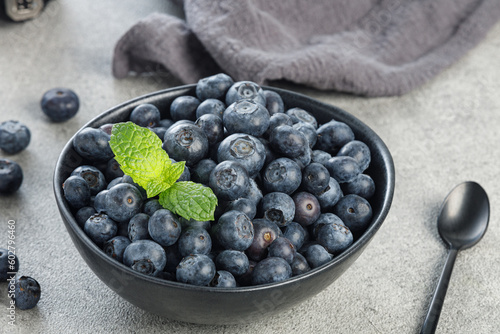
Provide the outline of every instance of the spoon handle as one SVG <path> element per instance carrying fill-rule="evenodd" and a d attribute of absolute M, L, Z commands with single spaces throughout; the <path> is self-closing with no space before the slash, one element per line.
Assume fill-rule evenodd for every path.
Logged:
<path fill-rule="evenodd" d="M 454 264 L 457 256 L 458 250 L 450 247 L 448 254 L 442 273 L 435 291 L 427 314 L 422 328 L 420 334 L 430 334 L 435 332 L 438 322 L 445 297 L 450 279 Z"/>

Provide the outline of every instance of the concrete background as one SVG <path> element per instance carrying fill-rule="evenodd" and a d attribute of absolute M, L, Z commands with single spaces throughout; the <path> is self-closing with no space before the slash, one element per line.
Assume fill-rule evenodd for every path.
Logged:
<path fill-rule="evenodd" d="M 167 73 L 117 80 L 111 76 L 111 60 L 113 48 L 120 36 L 138 20 L 155 11 L 182 15 L 182 9 L 168 1 L 152 0 L 139 2 L 130 0 L 89 2 L 60 0 L 50 2 L 43 15 L 34 21 L 19 24 L 0 19 L 0 121 L 15 119 L 22 121 L 32 130 L 32 142 L 26 151 L 10 157 L 23 167 L 25 178 L 21 189 L 13 196 L 0 198 L 0 248 L 7 245 L 7 221 L 15 220 L 16 251 L 21 261 L 21 273 L 35 277 L 42 285 L 42 297 L 37 307 L 31 310 L 16 312 L 16 326 L 8 325 L 6 283 L 0 283 L 0 333 L 303 333 L 418 333 L 447 253 L 437 231 L 436 220 L 441 202 L 453 187 L 463 181 L 472 180 L 481 184 L 489 194 L 492 212 L 489 229 L 482 241 L 473 248 L 462 252 L 458 256 L 438 328 L 438 333 L 495 333 L 500 327 L 499 243 L 500 239 L 497 204 L 500 200 L 500 183 L 498 179 L 500 111 L 500 24 L 496 25 L 479 45 L 458 62 L 425 85 L 405 96 L 385 98 L 365 98 L 315 90 L 292 85 L 280 85 L 345 109 L 366 123 L 380 135 L 392 153 L 396 168 L 396 189 L 392 208 L 386 221 L 373 241 L 355 264 L 327 290 L 277 317 L 240 326 L 200 326 L 171 321 L 146 313 L 123 300 L 102 284 L 86 265 L 71 242 L 57 210 L 52 188 L 53 169 L 59 153 L 72 134 L 91 118 L 117 104 L 139 95 L 180 84 Z M 77 116 L 65 123 L 51 123 L 40 110 L 39 102 L 44 91 L 57 86 L 70 87 L 80 95 L 81 107 Z"/>

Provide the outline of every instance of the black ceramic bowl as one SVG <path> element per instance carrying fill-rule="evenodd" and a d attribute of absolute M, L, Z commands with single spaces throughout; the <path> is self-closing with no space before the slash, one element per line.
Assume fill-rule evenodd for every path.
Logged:
<path fill-rule="evenodd" d="M 327 264 L 282 282 L 249 287 L 227 288 L 199 287 L 148 276 L 137 272 L 111 258 L 95 245 L 79 226 L 63 196 L 62 183 L 82 161 L 78 154 L 72 149 L 72 139 L 67 143 L 62 152 L 57 163 L 54 176 L 54 188 L 56 200 L 65 225 L 76 247 L 88 265 L 105 284 L 127 301 L 147 311 L 180 321 L 208 324 L 229 324 L 249 322 L 284 311 L 319 293 L 335 281 L 358 258 L 382 224 L 389 210 L 393 198 L 395 175 L 392 157 L 386 146 L 376 133 L 352 115 L 340 109 L 294 92 L 266 87 L 279 93 L 282 97 L 287 108 L 300 107 L 312 113 L 321 124 L 333 119 L 344 122 L 350 126 L 358 139 L 366 143 L 372 151 L 372 162 L 366 173 L 372 176 L 376 185 L 376 193 L 370 201 L 373 209 L 373 219 L 367 230 L 350 247 Z M 119 122 L 127 120 L 133 108 L 141 103 L 153 103 L 164 113 L 161 117 L 167 117 L 170 103 L 177 97 L 183 95 L 195 95 L 195 84 L 156 92 L 124 103 L 105 112 L 87 123 L 84 127 L 98 127 L 104 124 Z"/>

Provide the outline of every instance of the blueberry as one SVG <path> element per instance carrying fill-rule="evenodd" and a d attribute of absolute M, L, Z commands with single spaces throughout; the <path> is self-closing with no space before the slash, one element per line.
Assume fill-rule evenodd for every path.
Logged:
<path fill-rule="evenodd" d="M 277 157 L 270 147 L 269 142 L 268 140 L 262 137 L 258 137 L 257 139 L 263 144 L 265 151 L 265 159 L 264 166 L 265 166 L 275 159 L 277 159 Z"/>
<path fill-rule="evenodd" d="M 119 177 L 115 178 L 109 182 L 107 186 L 107 190 L 111 189 L 114 186 L 120 183 L 124 183 L 121 181 L 123 181 L 123 177 Z"/>
<path fill-rule="evenodd" d="M 86 206 L 79 209 L 78 210 L 75 214 L 75 221 L 76 219 L 78 225 L 83 229 L 84 225 L 88 218 L 96 213 L 97 213 L 94 207 L 90 206 Z"/>
<path fill-rule="evenodd" d="M 155 212 L 158 210 L 163 209 L 162 205 L 160 204 L 158 199 L 152 198 L 151 198 L 147 200 L 146 201 L 143 206 L 142 210 L 146 215 L 151 216 Z"/>
<path fill-rule="evenodd" d="M 111 188 L 106 195 L 105 206 L 107 214 L 114 220 L 118 222 L 127 222 L 135 215 L 141 211 L 143 200 L 141 193 L 134 185 L 127 183 L 120 183 Z"/>
<path fill-rule="evenodd" d="M 186 95 L 184 96 L 180 96 L 174 99 L 170 107 L 170 115 L 173 121 L 188 120 L 195 121 L 197 117 L 196 116 L 196 110 L 200 104 L 200 100 L 195 97 Z"/>
<path fill-rule="evenodd" d="M 163 145 L 163 149 L 174 159 L 178 161 L 186 161 L 186 165 L 190 166 L 194 165 L 199 161 L 207 157 L 209 146 L 208 139 L 203 130 L 196 125 L 185 122 L 181 123 L 176 123 L 170 127 L 166 133 Z"/>
<path fill-rule="evenodd" d="M 249 181 L 249 186 L 247 191 L 243 195 L 243 197 L 249 199 L 257 206 L 258 206 L 263 196 L 262 192 L 254 179 L 250 178 Z"/>
<path fill-rule="evenodd" d="M 333 213 L 339 217 L 351 231 L 355 236 L 358 234 L 363 232 L 368 226 L 371 220 L 373 214 L 371 205 L 366 199 L 354 194 L 349 194 L 340 199 L 333 209 Z"/>
<path fill-rule="evenodd" d="M 249 81 L 240 81 L 235 83 L 227 90 L 225 101 L 227 106 L 229 106 L 233 103 L 243 100 L 253 101 L 265 107 L 266 102 L 264 93 L 262 88 L 257 84 L 253 82 Z"/>
<path fill-rule="evenodd" d="M 127 228 L 127 234 L 129 239 L 133 242 L 140 240 L 147 240 L 151 239 L 149 234 L 148 227 L 150 216 L 144 213 L 138 213 L 132 217 L 128 223 Z"/>
<path fill-rule="evenodd" d="M 353 158 L 357 162 L 360 167 L 361 171 L 365 171 L 369 167 L 371 160 L 371 153 L 369 147 L 364 143 L 358 140 L 354 140 L 349 142 L 342 147 L 337 154 L 337 156 L 349 156 Z"/>
<path fill-rule="evenodd" d="M 213 287 L 224 288 L 232 288 L 238 286 L 234 277 L 230 272 L 223 270 L 218 270 L 209 284 L 209 286 Z"/>
<path fill-rule="evenodd" d="M 301 184 L 305 191 L 309 192 L 313 194 L 318 194 L 325 190 L 329 184 L 330 180 L 330 175 L 326 167 L 319 163 L 313 163 L 308 164 L 304 169 L 302 173 L 302 182 Z"/>
<path fill-rule="evenodd" d="M 304 243 L 304 242 L 306 238 L 306 233 L 304 228 L 299 223 L 295 222 L 290 222 L 285 228 L 283 232 L 283 237 L 284 237 L 290 241 L 293 245 L 295 249 L 300 249 Z"/>
<path fill-rule="evenodd" d="M 311 163 L 312 149 L 311 149 L 307 146 L 302 154 L 292 159 L 298 164 L 301 169 L 303 169 Z"/>
<path fill-rule="evenodd" d="M 24 150 L 29 145 L 31 137 L 31 133 L 27 126 L 17 121 L 9 120 L 10 121 L 5 121 L 0 124 L 0 149 L 9 154 L 16 154 Z"/>
<path fill-rule="evenodd" d="M 292 120 L 294 124 L 302 122 L 302 123 L 306 123 L 310 125 L 315 129 L 317 129 L 318 125 L 315 117 L 311 114 L 305 110 L 301 108 L 296 107 L 287 110 L 285 114 L 289 115 Z"/>
<path fill-rule="evenodd" d="M 199 100 L 203 101 L 209 99 L 216 99 L 223 100 L 226 94 L 230 87 L 234 84 L 234 80 L 226 74 L 222 73 L 219 73 L 214 75 L 200 79 L 196 86 L 196 95 Z"/>
<path fill-rule="evenodd" d="M 257 208 L 254 202 L 251 200 L 247 198 L 240 198 L 233 201 L 230 201 L 227 205 L 225 209 L 227 211 L 235 210 L 240 211 L 244 213 L 252 220 L 256 216 Z"/>
<path fill-rule="evenodd" d="M 106 134 L 111 135 L 112 133 L 112 128 L 114 124 L 112 123 L 107 123 L 102 125 L 97 129 L 99 130 L 106 133 Z"/>
<path fill-rule="evenodd" d="M 327 161 L 333 157 L 328 153 L 324 151 L 320 150 L 313 150 L 312 152 L 311 161 L 314 162 L 319 163 L 323 165 L 326 165 Z"/>
<path fill-rule="evenodd" d="M 267 249 L 270 244 L 282 234 L 281 231 L 277 225 L 271 222 L 266 219 L 256 219 L 253 221 L 254 231 L 254 238 L 250 246 L 247 248 L 246 253 L 250 260 L 259 261 L 266 257 L 267 257 L 268 251 Z"/>
<path fill-rule="evenodd" d="M 93 215 L 85 222 L 84 226 L 84 230 L 87 235 L 92 241 L 100 247 L 102 247 L 105 242 L 112 238 L 116 236 L 118 228 L 117 223 L 106 214 L 100 214 L 98 213 Z"/>
<path fill-rule="evenodd" d="M 343 194 L 339 184 L 333 177 L 330 177 L 330 181 L 327 187 L 320 193 L 316 197 L 320 205 L 322 211 L 330 211 L 341 198 L 342 198 Z"/>
<path fill-rule="evenodd" d="M 168 129 L 169 128 L 163 127 L 155 127 L 151 128 L 148 128 L 154 133 L 163 141 L 166 133 Z"/>
<path fill-rule="evenodd" d="M 196 228 L 204 229 L 208 231 L 209 230 L 211 226 L 211 222 L 209 221 L 199 221 L 192 219 L 188 220 L 180 216 L 178 217 L 181 225 L 181 230 L 184 231 L 188 229 L 194 228 L 198 229 Z"/>
<path fill-rule="evenodd" d="M 317 198 L 313 194 L 306 192 L 299 192 L 294 194 L 292 198 L 294 202 L 295 206 L 295 212 L 294 221 L 304 226 L 308 226 L 312 224 L 317 220 L 321 213 L 321 207 L 319 202 Z"/>
<path fill-rule="evenodd" d="M 52 121 L 57 122 L 61 122 L 66 121 L 75 116 L 78 111 L 79 107 L 79 99 L 77 95 L 74 91 L 66 88 L 53 88 L 43 94 L 41 101 L 41 109 Z"/>
<path fill-rule="evenodd" d="M 83 158 L 87 160 L 96 162 L 107 161 L 113 158 L 114 154 L 111 149 L 109 145 L 110 135 L 98 129 L 92 128 L 85 128 L 78 132 L 73 139 L 73 146 L 76 152 Z"/>
<path fill-rule="evenodd" d="M 247 170 L 239 163 L 234 161 L 223 161 L 216 166 L 211 172 L 209 180 L 209 186 L 217 197 L 223 200 L 228 200 L 228 201 L 237 199 L 243 196 L 247 191 L 249 187 L 249 178 Z"/>
<path fill-rule="evenodd" d="M 265 218 L 272 222 L 281 227 L 285 226 L 292 221 L 295 215 L 295 205 L 293 199 L 288 195 L 284 193 L 278 192 L 272 192 L 266 194 L 262 199 L 261 203 L 262 207 L 262 211 Z"/>
<path fill-rule="evenodd" d="M 199 286 L 207 286 L 213 279 L 215 275 L 216 271 L 216 267 L 214 263 L 207 255 L 199 254 L 193 254 L 183 258 L 177 267 L 176 274 L 176 278 L 178 282 L 181 282 Z"/>
<path fill-rule="evenodd" d="M 310 244 L 305 250 L 303 254 L 312 269 L 316 268 L 332 260 L 333 255 L 329 253 L 324 247 L 318 244 Z"/>
<path fill-rule="evenodd" d="M 100 213 L 102 212 L 106 212 L 106 196 L 109 190 L 106 189 L 101 191 L 94 197 L 93 206 L 96 212 Z"/>
<path fill-rule="evenodd" d="M 258 137 L 264 134 L 269 127 L 270 121 L 270 117 L 269 113 L 265 107 L 257 102 L 246 100 L 241 100 L 228 106 L 223 115 L 223 123 L 229 134 L 238 133 L 243 133 Z"/>
<path fill-rule="evenodd" d="M 160 119 L 160 121 L 158 123 L 158 127 L 161 127 L 167 129 L 171 127 L 175 122 L 173 120 L 166 118 L 164 119 Z M 162 137 L 161 139 L 163 139 Z"/>
<path fill-rule="evenodd" d="M 133 181 L 132 177 L 128 175 L 124 175 L 122 178 L 120 183 L 126 183 L 135 186 L 139 191 L 143 198 L 144 199 L 148 198 L 147 197 L 147 193 L 145 189 L 135 182 Z M 111 189 L 110 187 L 109 189 Z"/>
<path fill-rule="evenodd" d="M 266 100 L 266 108 L 269 112 L 271 116 L 272 115 L 279 113 L 284 113 L 284 103 L 280 95 L 277 93 L 273 91 L 264 89 L 263 92 L 264 96 Z"/>
<path fill-rule="evenodd" d="M 118 177 L 122 177 L 124 174 L 119 164 L 116 160 L 115 158 L 111 158 L 107 163 L 104 175 L 105 175 L 105 179 L 110 181 Z"/>
<path fill-rule="evenodd" d="M 292 276 L 296 276 L 307 272 L 311 270 L 311 269 L 306 259 L 302 254 L 298 253 L 296 253 L 291 265 L 292 272 Z"/>
<path fill-rule="evenodd" d="M 201 128 L 205 134 L 207 138 L 209 145 L 212 145 L 223 140 L 224 134 L 224 128 L 222 120 L 220 117 L 212 114 L 201 115 L 195 122 L 195 126 L 196 125 Z"/>
<path fill-rule="evenodd" d="M 317 239 L 318 243 L 326 248 L 329 253 L 333 254 L 337 254 L 343 251 L 352 244 L 353 240 L 353 236 L 351 232 L 348 227 L 343 224 L 331 223 L 333 224 L 325 224 L 320 227 L 317 232 Z"/>
<path fill-rule="evenodd" d="M 250 135 L 237 133 L 230 135 L 224 139 L 218 147 L 217 156 L 219 163 L 226 160 L 235 161 L 241 164 L 247 170 L 249 177 L 254 177 L 259 173 L 263 166 L 266 158 L 266 151 L 264 145 L 256 138 Z"/>
<path fill-rule="evenodd" d="M 294 123 L 293 128 L 303 133 L 307 139 L 308 141 L 309 146 L 312 150 L 317 141 L 317 134 L 316 130 L 311 124 L 303 122 L 299 122 L 295 124 Z"/>
<path fill-rule="evenodd" d="M 120 262 L 124 261 L 123 260 L 123 255 L 126 248 L 131 242 L 130 239 L 124 236 L 116 236 L 111 239 L 105 242 L 103 246 L 103 249 L 106 254 L 112 258 Z"/>
<path fill-rule="evenodd" d="M 236 250 L 224 250 L 218 254 L 215 259 L 216 268 L 219 270 L 225 270 L 231 273 L 235 277 L 241 276 L 247 272 L 249 265 L 249 260 L 247 256 L 244 252 Z"/>
<path fill-rule="evenodd" d="M 41 293 L 41 289 L 40 285 L 34 278 L 27 276 L 16 276 L 14 280 L 9 281 L 9 285 L 8 289 L 10 297 L 15 303 L 16 308 L 23 310 L 31 309 L 35 307 L 40 299 Z"/>
<path fill-rule="evenodd" d="M 190 181 L 191 179 L 191 173 L 189 168 L 186 164 L 183 172 L 177 180 L 176 182 L 186 181 Z M 176 163 L 177 161 L 174 159 L 170 158 L 170 159 L 172 163 Z"/>
<path fill-rule="evenodd" d="M 242 251 L 246 250 L 252 243 L 254 236 L 254 231 L 252 221 L 242 212 L 234 210 L 226 212 L 221 216 L 216 224 L 212 228 L 212 235 L 219 245 L 226 249 L 230 249 Z"/>
<path fill-rule="evenodd" d="M 18 163 L 9 159 L 0 158 L 0 194 L 11 194 L 17 191 L 20 187 L 23 181 L 23 174 L 22 169 Z M 79 199 L 84 202 L 88 203 L 90 199 L 90 189 L 88 189 L 88 198 L 82 195 Z M 86 196 L 85 188 L 81 191 L 85 193 Z M 80 200 L 75 199 L 77 203 Z"/>
<path fill-rule="evenodd" d="M 8 280 L 9 276 L 8 273 L 13 272 L 17 272 L 19 268 L 19 261 L 17 257 L 14 253 L 9 254 L 9 250 L 2 248 L 0 248 L 0 282 L 4 282 Z"/>
<path fill-rule="evenodd" d="M 278 158 L 267 165 L 262 172 L 262 180 L 263 188 L 268 192 L 282 192 L 290 195 L 298 189 L 301 183 L 302 177 L 302 173 L 300 168 L 296 162 L 288 158 Z"/>
<path fill-rule="evenodd" d="M 291 126 L 286 125 L 282 125 L 275 128 L 271 133 L 269 139 L 270 144 L 273 149 L 278 153 L 284 156 L 291 158 L 296 158 L 306 153 L 306 150 L 309 149 L 308 143 L 307 139 L 303 133 L 295 129 Z"/>
<path fill-rule="evenodd" d="M 86 165 L 82 165 L 74 169 L 70 176 L 79 176 L 83 178 L 88 184 L 91 192 L 91 195 L 95 195 L 107 187 L 107 183 L 104 174 L 97 168 L 93 166 Z"/>
<path fill-rule="evenodd" d="M 328 212 L 320 215 L 319 217 L 314 223 L 311 227 L 311 232 L 314 238 L 317 239 L 319 230 L 324 226 L 333 224 L 340 225 L 345 225 L 343 221 L 336 215 L 330 212 Z"/>
<path fill-rule="evenodd" d="M 295 257 L 296 251 L 295 247 L 290 240 L 283 236 L 284 237 L 279 237 L 272 242 L 268 247 L 268 257 L 279 257 L 285 259 L 290 265 Z"/>
<path fill-rule="evenodd" d="M 347 124 L 333 120 L 320 126 L 317 130 L 318 138 L 314 149 L 319 149 L 331 154 L 336 154 L 340 149 L 343 146 L 350 141 L 354 140 L 354 134 L 351 128 Z"/>
<path fill-rule="evenodd" d="M 193 254 L 202 254 L 206 255 L 211 252 L 212 244 L 211 237 L 206 229 L 198 227 L 194 227 L 186 229 L 182 232 L 177 242 L 180 254 L 184 257 Z"/>
<path fill-rule="evenodd" d="M 217 164 L 216 162 L 211 159 L 202 159 L 194 166 L 193 167 L 191 171 L 191 175 L 192 181 L 206 185 L 210 184 L 209 183 L 210 174 Z"/>
<path fill-rule="evenodd" d="M 172 245 L 177 242 L 180 236 L 181 232 L 181 225 L 177 217 L 170 211 L 166 209 L 160 209 L 153 214 L 150 218 L 148 228 L 149 234 L 154 241 L 161 245 L 165 247 Z"/>
<path fill-rule="evenodd" d="M 79 209 L 85 206 L 88 206 L 90 202 L 91 194 L 90 188 L 88 184 L 82 177 L 78 176 L 71 176 L 66 179 L 62 185 L 65 199 L 74 209 Z M 5 169 L 0 169 L 1 172 Z"/>
<path fill-rule="evenodd" d="M 370 199 L 374 195 L 375 191 L 375 184 L 373 180 L 369 175 L 365 174 L 360 174 L 352 180 L 348 182 L 341 184 L 341 188 L 344 194 L 355 194 L 360 196 L 366 199 Z"/>
<path fill-rule="evenodd" d="M 252 276 L 252 284 L 256 285 L 279 282 L 287 279 L 292 276 L 292 270 L 288 262 L 284 259 L 280 257 L 269 257 L 257 263 L 253 271 Z"/>
<path fill-rule="evenodd" d="M 226 108 L 226 107 L 225 103 L 217 99 L 211 98 L 210 98 L 201 102 L 196 111 L 196 117 L 198 118 L 206 114 L 212 114 L 217 116 L 221 118 L 222 119 L 223 118 L 223 114 Z"/>
<path fill-rule="evenodd" d="M 135 107 L 132 111 L 130 115 L 130 121 L 140 126 L 144 127 L 148 127 L 152 128 L 157 126 L 159 122 L 161 117 L 159 109 L 153 104 L 145 103 L 146 104 L 141 104 Z"/>
<path fill-rule="evenodd" d="M 269 136 L 274 129 L 279 126 L 284 125 L 293 126 L 293 123 L 291 119 L 287 114 L 283 113 L 276 113 L 270 116 L 270 121 L 268 129 L 265 133 Z"/>
<path fill-rule="evenodd" d="M 349 156 L 335 156 L 328 160 L 327 164 L 325 165 L 329 172 L 332 177 L 340 183 L 347 182 L 352 180 L 359 175 L 362 171 L 359 165 L 355 159 Z"/>
<path fill-rule="evenodd" d="M 149 240 L 138 240 L 128 245 L 123 254 L 123 263 L 134 270 L 141 273 L 152 276 L 157 276 L 162 272 L 166 265 L 167 260 L 165 250 L 160 245 L 153 241 Z"/>

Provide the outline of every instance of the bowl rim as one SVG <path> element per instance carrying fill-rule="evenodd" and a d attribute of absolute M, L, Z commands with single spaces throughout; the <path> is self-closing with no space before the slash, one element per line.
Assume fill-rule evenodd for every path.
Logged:
<path fill-rule="evenodd" d="M 190 84 L 165 89 L 153 92 L 128 100 L 106 110 L 84 124 L 66 143 L 57 160 L 53 175 L 53 188 L 57 205 L 64 221 L 66 228 L 71 230 L 93 253 L 112 267 L 117 267 L 136 278 L 145 280 L 161 286 L 183 290 L 229 294 L 266 290 L 296 284 L 312 276 L 316 276 L 344 262 L 353 254 L 367 245 L 385 220 L 391 206 L 395 187 L 395 171 L 393 159 L 386 145 L 378 135 L 370 127 L 348 112 L 338 107 L 318 100 L 304 94 L 285 89 L 261 85 L 262 88 L 274 91 L 280 94 L 286 94 L 324 108 L 331 109 L 352 123 L 362 126 L 364 130 L 377 145 L 387 173 L 388 182 L 385 193 L 381 194 L 383 198 L 379 214 L 373 218 L 369 228 L 345 250 L 326 263 L 305 273 L 291 277 L 283 281 L 258 285 L 225 288 L 193 285 L 151 276 L 137 272 L 124 264 L 111 258 L 89 238 L 78 224 L 69 206 L 64 199 L 62 187 L 59 183 L 65 181 L 61 178 L 63 157 L 73 150 L 72 146 L 73 138 L 86 127 L 93 127 L 92 124 L 98 123 L 108 115 L 120 109 L 127 108 L 139 102 L 146 103 L 147 100 L 163 95 L 172 94 L 184 91 L 189 92 L 195 88 L 197 84 Z"/>

